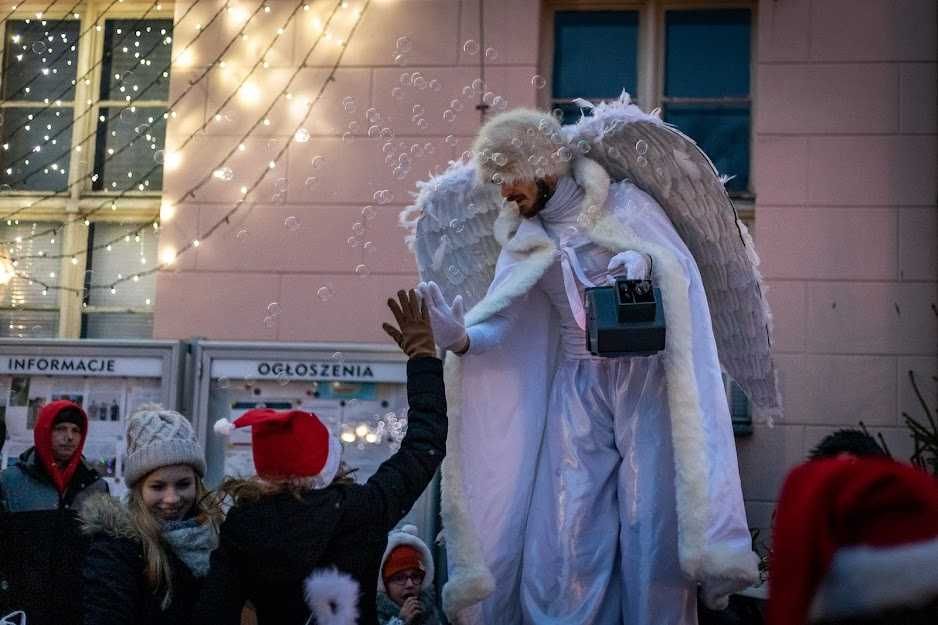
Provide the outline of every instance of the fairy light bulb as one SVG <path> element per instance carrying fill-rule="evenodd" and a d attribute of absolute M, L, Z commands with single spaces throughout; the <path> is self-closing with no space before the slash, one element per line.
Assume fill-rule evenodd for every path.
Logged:
<path fill-rule="evenodd" d="M 160 220 L 164 222 L 171 221 L 175 215 L 176 211 L 175 207 L 172 203 L 168 202 L 162 202 L 160 209 Z"/>
<path fill-rule="evenodd" d="M 191 67 L 194 63 L 194 54 L 191 50 L 187 49 L 181 52 L 177 57 L 173 64 L 180 67 Z"/>
<path fill-rule="evenodd" d="M 163 264 L 171 264 L 175 261 L 177 254 L 175 248 L 168 246 L 163 248 L 160 252 L 160 259 Z"/>
<path fill-rule="evenodd" d="M 182 159 L 181 155 L 177 152 L 173 151 L 169 151 L 164 154 L 164 169 L 169 170 L 173 170 L 177 168 L 181 163 Z"/>
<path fill-rule="evenodd" d="M 254 82 L 246 82 L 239 91 L 239 94 L 242 99 L 250 103 L 256 102 L 260 97 L 260 91 Z"/>

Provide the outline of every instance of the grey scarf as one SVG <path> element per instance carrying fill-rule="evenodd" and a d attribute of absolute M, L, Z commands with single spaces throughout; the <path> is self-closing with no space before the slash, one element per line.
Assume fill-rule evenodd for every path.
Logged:
<path fill-rule="evenodd" d="M 162 535 L 164 539 L 174 552 L 186 565 L 191 571 L 195 577 L 205 577 L 208 571 L 210 554 L 218 546 L 218 533 L 213 523 L 207 522 L 200 524 L 195 518 L 181 521 L 171 521 L 163 524 Z"/>

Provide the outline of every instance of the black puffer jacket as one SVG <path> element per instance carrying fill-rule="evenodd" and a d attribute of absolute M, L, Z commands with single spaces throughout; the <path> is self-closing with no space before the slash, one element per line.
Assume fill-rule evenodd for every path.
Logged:
<path fill-rule="evenodd" d="M 173 551 L 167 547 L 172 577 L 172 595 L 170 604 L 164 611 L 161 607 L 164 595 L 163 588 L 154 593 L 148 586 L 144 574 L 146 564 L 142 543 L 126 507 L 110 497 L 99 496 L 89 500 L 82 511 L 85 532 L 91 536 L 91 545 L 84 564 L 84 594 L 81 608 L 84 625 L 186 625 L 191 622 L 191 616 L 202 586 L 202 579 L 198 579 Z"/>
<path fill-rule="evenodd" d="M 304 625 L 311 614 L 303 599 L 303 581 L 313 570 L 333 567 L 352 576 L 359 583 L 359 625 L 376 625 L 376 582 L 389 531 L 410 509 L 431 480 L 444 456 L 447 421 L 441 361 L 435 358 L 423 357 L 408 361 L 409 418 L 407 432 L 399 451 L 386 461 L 364 485 L 336 485 L 308 492 L 300 499 L 285 493 L 231 509 L 221 529 L 219 548 L 213 553 L 211 567 L 195 622 L 217 625 L 238 625 L 243 604 L 250 600 L 256 609 L 259 625 Z"/>

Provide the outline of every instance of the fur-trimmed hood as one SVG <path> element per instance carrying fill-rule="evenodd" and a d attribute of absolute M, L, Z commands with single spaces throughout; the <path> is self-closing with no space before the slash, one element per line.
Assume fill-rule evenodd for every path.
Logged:
<path fill-rule="evenodd" d="M 117 538 L 126 538 L 139 541 L 140 535 L 134 524 L 130 513 L 126 506 L 119 500 L 109 495 L 100 494 L 89 498 L 81 509 L 80 516 L 83 533 L 89 536 L 102 534 Z"/>

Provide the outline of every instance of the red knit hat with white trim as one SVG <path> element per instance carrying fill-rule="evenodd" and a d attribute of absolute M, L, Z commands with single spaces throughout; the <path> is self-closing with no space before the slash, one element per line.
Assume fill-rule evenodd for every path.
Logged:
<path fill-rule="evenodd" d="M 841 458 L 811 461 L 794 469 L 786 479 L 776 512 L 766 625 L 797 625 L 826 620 L 873 617 L 892 609 L 916 609 L 938 599 L 938 481 L 926 473 L 888 459 L 872 458 Z"/>
<path fill-rule="evenodd" d="M 331 483 L 339 467 L 342 449 L 341 443 L 328 429 L 315 414 L 298 410 L 280 411 L 269 409 L 253 409 L 246 412 L 232 423 L 225 418 L 215 422 L 214 431 L 227 436 L 234 428 L 251 427 L 253 459 L 258 476 L 268 479 L 280 479 L 298 477 L 316 477 L 314 488 L 323 488 Z"/>

